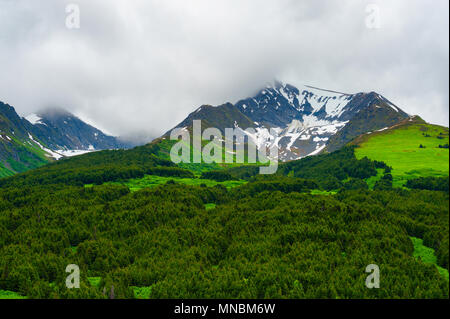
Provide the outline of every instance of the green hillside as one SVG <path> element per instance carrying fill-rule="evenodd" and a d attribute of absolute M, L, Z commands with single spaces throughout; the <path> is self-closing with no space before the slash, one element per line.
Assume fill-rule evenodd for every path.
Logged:
<path fill-rule="evenodd" d="M 0 298 L 108 298 L 113 288 L 115 298 L 439 298 L 448 299 L 448 280 L 441 274 L 449 265 L 448 192 L 429 189 L 428 181 L 417 180 L 411 190 L 392 188 L 389 177 L 390 168 L 384 162 L 355 157 L 355 146 L 342 148 L 338 151 L 280 164 L 276 175 L 258 175 L 258 165 L 238 166 L 212 165 L 203 170 L 202 165 L 180 167 L 169 161 L 168 152 L 173 142 L 166 140 L 128 150 L 102 151 L 65 159 L 0 180 Z M 366 289 L 366 266 L 375 263 L 383 270 L 382 289 Z M 81 271 L 81 289 L 65 289 L 67 264 L 78 264 Z M 423 239 L 422 246 L 414 245 L 410 237 Z M 424 259 L 432 250 L 434 258 L 431 264 Z"/>
<path fill-rule="evenodd" d="M 230 181 L 218 182 L 210 179 L 192 178 L 168 177 L 152 175 L 147 175 L 142 178 L 131 179 L 123 182 L 111 182 L 108 184 L 117 185 L 124 185 L 128 187 L 132 192 L 140 190 L 146 188 L 151 188 L 168 183 L 178 183 L 186 185 L 190 185 L 210 187 L 217 185 L 222 185 L 228 188 L 235 187 L 246 183 L 245 181 L 231 180 Z M 93 187 L 92 183 L 85 186 L 88 187 Z"/>
<path fill-rule="evenodd" d="M 30 141 L 29 139 L 19 139 L 13 135 L 9 136 L 0 134 L 0 178 L 12 175 L 42 166 L 55 160 L 53 158 L 49 157 L 47 153 L 35 143 Z"/>
<path fill-rule="evenodd" d="M 8 169 L 5 167 L 0 163 L 0 178 L 5 177 L 6 177 L 14 175 L 14 171 L 13 173 L 10 169 Z"/>
<path fill-rule="evenodd" d="M 428 124 L 416 116 L 415 118 L 406 120 L 395 126 L 385 130 L 367 134 L 356 139 L 351 143 L 360 146 L 355 150 L 355 154 L 358 159 L 365 157 L 374 160 L 382 161 L 393 168 L 392 173 L 394 180 L 394 186 L 403 186 L 408 180 L 420 177 L 432 176 L 437 177 L 449 175 L 449 129 L 441 126 Z"/>
<path fill-rule="evenodd" d="M 38 138 L 34 139 L 30 139 L 29 131 L 31 130 L 31 124 L 25 121 L 18 116 L 13 107 L 0 101 L 0 178 L 5 177 L 39 167 L 54 160 L 37 144 L 45 145 Z"/>
<path fill-rule="evenodd" d="M 437 265 L 437 257 L 436 257 L 434 249 L 425 246 L 422 239 L 414 237 L 411 237 L 414 247 L 414 251 L 413 256 L 418 259 L 427 264 L 432 264 L 436 266 L 439 272 L 442 276 L 448 280 L 449 280 L 449 274 L 448 270 Z"/>

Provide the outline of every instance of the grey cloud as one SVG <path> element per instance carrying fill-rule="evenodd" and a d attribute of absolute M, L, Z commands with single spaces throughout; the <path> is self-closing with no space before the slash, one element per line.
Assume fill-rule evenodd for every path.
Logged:
<path fill-rule="evenodd" d="M 81 13 L 81 29 L 71 31 L 64 26 L 66 1 L 0 0 L 0 99 L 15 106 L 18 112 L 24 115 L 48 106 L 62 106 L 112 134 L 127 136 L 156 136 L 174 126 L 201 104 L 220 104 L 249 96 L 267 82 L 276 78 L 294 84 L 308 84 L 347 92 L 378 91 L 409 113 L 418 114 L 428 121 L 448 126 L 449 100 L 448 88 L 449 82 L 448 2 L 444 0 L 429 1 L 423 0 L 382 1 L 320 0 L 316 1 L 270 0 L 154 0 L 150 1 L 88 0 L 69 1 L 80 5 Z M 380 7 L 381 29 L 369 29 L 365 26 L 366 6 L 371 2 Z"/>

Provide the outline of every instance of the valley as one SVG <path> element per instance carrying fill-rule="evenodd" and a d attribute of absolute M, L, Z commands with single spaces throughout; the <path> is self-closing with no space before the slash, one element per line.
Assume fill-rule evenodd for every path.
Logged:
<path fill-rule="evenodd" d="M 424 308 L 430 313 L 449 301 L 450 208 L 449 103 L 449 1 L 349 1 L 264 0 L 140 1 L 109 0 L 51 1 L 0 1 L 0 266 L 0 299 L 15 315 L 39 305 L 46 308 L 39 313 L 60 314 L 55 307 L 95 316 L 81 307 L 85 303 L 100 303 L 95 309 L 102 318 L 130 307 L 155 318 L 290 318 L 310 312 L 317 316 L 328 316 L 323 312 L 364 315 L 354 309 L 353 303 L 366 302 L 371 315 L 387 316 L 382 304 L 397 304 L 402 315 Z"/>
<path fill-rule="evenodd" d="M 386 99 L 375 93 L 352 95 L 308 87 L 301 91 L 292 86 L 281 85 L 265 88 L 257 97 L 217 107 L 202 106 L 178 126 L 192 133 L 191 120 L 200 120 L 203 128 L 214 125 L 222 134 L 229 125 L 238 130 L 248 125 L 257 132 L 245 141 L 263 148 L 276 147 L 281 155 L 275 174 L 259 175 L 260 162 L 248 163 L 248 153 L 236 154 L 235 149 L 222 149 L 217 162 L 193 161 L 201 153 L 187 141 L 189 161 L 176 164 L 170 158 L 171 149 L 179 141 L 170 140 L 166 134 L 148 144 L 128 149 L 99 150 L 71 157 L 50 158 L 51 152 L 48 145 L 26 130 L 3 130 L 3 140 L 23 147 L 36 157 L 19 156 L 14 170 L 3 169 L 0 184 L 0 298 L 118 298 L 122 299 L 159 298 L 323 298 L 327 299 L 448 298 L 448 271 L 449 231 L 448 128 L 429 124 L 417 117 L 407 115 Z M 382 272 L 382 289 L 368 289 L 365 285 L 365 266 L 377 264 Z M 73 290 L 65 288 L 66 264 L 79 264 L 81 288 Z M 278 127 L 279 138 L 272 138 L 267 131 Z M 44 125 L 43 117 L 33 117 L 34 125 Z M 233 163 L 223 163 L 227 153 L 232 155 Z M 246 163 L 237 163 L 237 155 L 243 155 Z M 209 144 L 209 140 L 200 140 L 202 149 Z M 280 114 L 273 116 L 278 107 Z"/>

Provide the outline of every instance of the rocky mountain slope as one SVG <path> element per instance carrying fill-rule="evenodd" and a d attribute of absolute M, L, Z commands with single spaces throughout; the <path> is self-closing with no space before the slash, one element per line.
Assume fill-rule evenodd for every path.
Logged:
<path fill-rule="evenodd" d="M 18 116 L 13 107 L 7 104 L 0 102 L 0 177 L 12 175 L 17 172 L 22 172 L 42 165 L 54 159 L 51 152 L 48 152 L 36 142 L 30 133 L 32 129 L 32 125 Z"/>
<path fill-rule="evenodd" d="M 25 118 L 20 117 L 12 106 L 0 101 L 0 177 L 7 176 L 43 165 L 66 156 L 76 155 L 95 150 L 124 148 L 128 146 L 114 137 L 108 136 L 69 113 L 61 110 L 51 110 L 30 115 Z"/>
<path fill-rule="evenodd" d="M 253 128 L 256 132 L 247 136 L 260 148 L 278 148 L 279 158 L 282 162 L 320 153 L 325 150 L 332 151 L 338 149 L 360 135 L 370 131 L 383 129 L 409 117 L 410 116 L 384 97 L 374 92 L 349 94 L 307 86 L 297 87 L 279 82 L 276 82 L 259 91 L 255 96 L 238 101 L 234 106 L 230 103 L 215 107 L 211 106 L 202 106 L 192 113 L 176 127 L 190 128 L 193 120 L 201 120 L 203 128 L 210 127 L 216 127 L 224 133 L 224 129 L 238 127 L 242 129 Z M 272 127 L 277 134 L 269 133 Z"/>
<path fill-rule="evenodd" d="M 51 109 L 35 114 L 28 115 L 25 119 L 33 124 L 32 133 L 51 149 L 59 151 L 63 154 L 71 150 L 76 150 L 80 151 L 125 148 L 129 146 L 119 141 L 116 137 L 108 136 L 96 128 L 84 122 L 72 114 L 64 110 L 58 109 Z"/>
<path fill-rule="evenodd" d="M 418 116 L 413 116 L 387 128 L 375 131 L 361 135 L 352 141 L 350 144 L 359 146 L 355 149 L 355 156 L 360 159 L 366 157 L 372 160 L 383 161 L 392 168 L 391 175 L 392 173 L 394 186 L 400 187 L 405 185 L 407 181 L 413 179 L 421 177 L 444 177 L 449 175 L 449 128 L 437 125 L 428 124 Z"/>

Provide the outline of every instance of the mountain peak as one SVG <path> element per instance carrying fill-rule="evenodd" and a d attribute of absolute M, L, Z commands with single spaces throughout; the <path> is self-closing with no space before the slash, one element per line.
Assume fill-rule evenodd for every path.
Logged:
<path fill-rule="evenodd" d="M 27 115 L 24 119 L 18 115 L 13 107 L 0 101 L 0 175 L 9 175 L 39 166 L 64 156 L 72 156 L 95 150 L 124 148 L 131 147 L 132 144 L 119 141 L 116 137 L 109 136 L 92 126 L 86 123 L 66 110 L 59 108 L 49 108 Z"/>
<path fill-rule="evenodd" d="M 64 108 L 54 107 L 49 107 L 36 112 L 37 115 L 48 118 L 67 117 L 75 117 L 74 115 L 65 109 Z"/>
<path fill-rule="evenodd" d="M 255 121 L 264 123 L 268 126 L 275 127 L 279 127 L 286 126 L 294 120 L 303 121 L 304 117 L 313 116 L 320 120 L 328 119 L 329 120 L 336 120 L 343 112 L 345 107 L 354 95 L 330 90 L 322 89 L 310 86 L 304 85 L 299 88 L 276 80 L 272 85 L 266 85 L 266 88 L 261 90 L 256 96 L 239 101 L 236 104 L 241 111 L 248 116 L 252 117 Z"/>
<path fill-rule="evenodd" d="M 250 137 L 258 140 L 257 145 L 268 145 L 260 140 L 267 138 L 272 147 L 278 147 L 280 160 L 284 161 L 296 159 L 318 153 L 327 147 L 334 149 L 340 148 L 352 139 L 362 133 L 395 124 L 409 116 L 386 98 L 375 92 L 350 94 L 308 85 L 296 86 L 276 80 L 267 84 L 253 96 L 239 101 L 234 105 L 228 103 L 217 107 L 207 106 L 202 106 L 188 116 L 178 127 L 190 127 L 193 120 L 202 120 L 204 127 L 215 127 L 224 132 L 224 128 L 238 126 L 243 129 L 251 127 L 256 129 L 258 133 Z M 269 132 L 270 127 L 281 133 L 278 137 L 271 136 Z"/>

